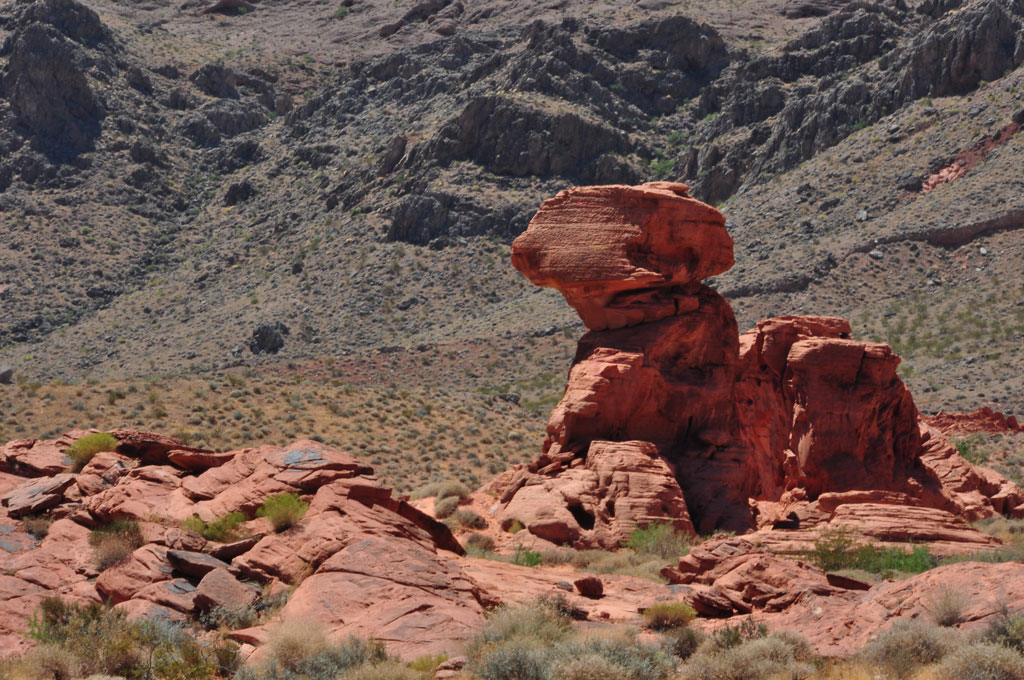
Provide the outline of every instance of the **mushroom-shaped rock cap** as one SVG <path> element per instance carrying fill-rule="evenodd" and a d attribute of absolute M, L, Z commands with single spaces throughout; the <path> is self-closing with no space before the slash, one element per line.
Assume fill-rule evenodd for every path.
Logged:
<path fill-rule="evenodd" d="M 657 182 L 634 186 L 618 185 L 579 187 L 566 190 L 544 203 L 525 231 L 513 242 L 512 264 L 536 285 L 558 289 L 591 330 L 622 327 L 655 320 L 676 314 L 682 300 L 694 296 L 696 286 L 706 278 L 727 271 L 733 264 L 733 245 L 720 211 L 689 196 L 686 184 Z"/>

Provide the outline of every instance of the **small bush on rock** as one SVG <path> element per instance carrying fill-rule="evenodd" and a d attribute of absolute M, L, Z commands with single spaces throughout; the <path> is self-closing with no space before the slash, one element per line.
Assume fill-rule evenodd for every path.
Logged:
<path fill-rule="evenodd" d="M 989 643 L 963 647 L 949 654 L 936 669 L 935 674 L 936 680 L 1021 680 L 1024 676 L 1024 656 L 1016 650 L 996 644 Z"/>
<path fill-rule="evenodd" d="M 642 612 L 646 625 L 650 628 L 658 631 L 685 626 L 696 617 L 696 611 L 689 605 L 683 602 L 658 602 L 648 607 Z"/>
<path fill-rule="evenodd" d="M 208 540 L 219 542 L 228 542 L 240 539 L 245 535 L 241 525 L 248 520 L 242 512 L 231 512 L 210 522 L 206 522 L 196 515 L 182 521 L 183 528 L 199 533 Z"/>
<path fill-rule="evenodd" d="M 308 510 L 309 504 L 293 493 L 281 493 L 266 498 L 256 514 L 260 517 L 266 517 L 278 533 L 292 526 L 300 520 Z"/>
<path fill-rule="evenodd" d="M 926 609 L 934 622 L 940 626 L 947 627 L 955 626 L 963 621 L 963 613 L 968 604 L 966 597 L 961 593 L 945 588 L 926 605 Z"/>
<path fill-rule="evenodd" d="M 90 433 L 74 441 L 66 452 L 72 461 L 72 470 L 79 473 L 91 460 L 96 453 L 107 451 L 115 451 L 119 443 L 117 439 L 108 433 Z"/>

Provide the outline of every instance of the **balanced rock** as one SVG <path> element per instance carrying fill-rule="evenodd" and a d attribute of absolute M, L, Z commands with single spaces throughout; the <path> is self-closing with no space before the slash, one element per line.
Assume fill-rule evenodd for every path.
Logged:
<path fill-rule="evenodd" d="M 732 245 L 720 212 L 687 196 L 684 185 L 657 183 L 636 187 L 608 186 L 571 189 L 546 202 L 513 246 L 512 263 L 534 283 L 559 289 L 591 330 L 580 340 L 563 398 L 550 415 L 542 453 L 533 463 L 504 475 L 489 487 L 500 499 L 491 512 L 505 526 L 517 519 L 535 537 L 578 547 L 614 547 L 637 527 L 665 521 L 684 531 L 750 531 L 758 528 L 807 529 L 856 516 L 882 518 L 887 513 L 918 525 L 903 527 L 903 540 L 922 539 L 949 553 L 958 543 L 965 552 L 988 545 L 979 533 L 958 525 L 959 517 L 1024 516 L 1024 492 L 1007 479 L 966 462 L 940 433 L 923 424 L 910 393 L 896 372 L 900 359 L 886 344 L 852 340 L 849 321 L 826 317 L 781 317 L 765 320 L 740 337 L 729 302 L 700 281 L 732 266 Z M 906 513 L 911 504 L 935 510 L 929 518 Z M 871 520 L 885 534 L 885 521 Z"/>
<path fill-rule="evenodd" d="M 733 263 L 733 243 L 725 228 L 724 218 L 717 210 L 688 196 L 687 185 L 656 181 L 636 187 L 622 186 L 579 187 L 563 191 L 544 203 L 527 228 L 513 243 L 512 263 L 535 284 L 558 289 L 591 330 L 619 328 L 677 315 L 679 304 L 691 305 L 694 290 L 704 279 L 729 269 Z"/>

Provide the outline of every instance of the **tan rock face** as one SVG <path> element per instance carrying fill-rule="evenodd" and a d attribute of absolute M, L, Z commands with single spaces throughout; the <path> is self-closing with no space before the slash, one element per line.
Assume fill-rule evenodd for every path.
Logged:
<path fill-rule="evenodd" d="M 657 182 L 634 187 L 624 186 L 579 187 L 567 190 L 545 202 L 524 233 L 513 242 L 512 260 L 515 267 L 537 285 L 559 289 L 591 330 L 629 326 L 676 315 L 679 304 L 686 305 L 694 287 L 706 278 L 728 270 L 733 265 L 733 243 L 724 226 L 724 219 L 719 211 L 688 196 L 686 185 Z"/>
<path fill-rule="evenodd" d="M 984 543 L 977 533 L 955 526 L 956 515 L 976 519 L 997 513 L 1024 516 L 1024 491 L 995 473 L 971 466 L 940 433 L 922 424 L 912 398 L 896 371 L 900 360 L 887 345 L 853 340 L 847 320 L 823 317 L 781 317 L 765 320 L 740 337 L 729 303 L 700 281 L 732 266 L 731 244 L 719 212 L 687 197 L 681 185 L 585 187 L 565 191 L 545 203 L 513 247 L 512 263 L 536 284 L 558 288 L 592 330 L 581 339 L 562 400 L 551 414 L 541 457 L 496 485 L 501 500 L 494 516 L 505 523 L 517 518 L 532 534 L 554 543 L 608 547 L 638 525 L 664 520 L 705 533 L 720 529 L 740 531 L 787 522 L 813 526 L 856 512 L 838 505 L 882 502 L 903 508 L 913 504 L 946 512 L 934 515 L 947 525 L 939 530 L 925 519 L 905 532 L 945 546 L 962 540 L 965 550 Z M 636 451 L 647 445 L 665 466 L 656 471 L 643 459 L 630 454 L 615 462 L 622 474 L 655 474 L 642 484 L 614 484 L 599 473 L 609 450 Z M 612 519 L 610 508 L 634 508 Z M 817 501 L 833 494 L 829 508 Z M 893 515 L 914 520 L 903 509 Z"/>

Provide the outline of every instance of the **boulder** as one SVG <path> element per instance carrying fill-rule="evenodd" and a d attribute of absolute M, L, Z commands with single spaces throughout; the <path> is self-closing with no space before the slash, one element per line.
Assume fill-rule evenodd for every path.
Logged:
<path fill-rule="evenodd" d="M 688 196 L 686 185 L 658 182 L 633 187 L 621 186 L 578 187 L 560 192 L 556 197 L 545 202 L 524 233 L 513 241 L 512 264 L 536 285 L 558 289 L 591 330 L 629 326 L 676 315 L 680 299 L 692 298 L 693 291 L 704 279 L 727 270 L 733 265 L 733 242 L 726 230 L 723 216 L 717 210 Z"/>
<path fill-rule="evenodd" d="M 154 603 L 182 613 L 190 613 L 194 610 L 197 588 L 185 579 L 178 578 L 170 580 L 154 583 L 141 589 L 133 595 L 133 600 L 138 599 Z"/>
<path fill-rule="evenodd" d="M 576 579 L 573 583 L 578 592 L 585 597 L 596 599 L 602 597 L 604 589 L 602 580 L 594 575 Z"/>
<path fill-rule="evenodd" d="M 8 442 L 0 450 L 0 464 L 5 468 L 27 477 L 52 476 L 66 471 L 72 462 L 65 452 L 75 438 L 67 437 L 56 440 L 21 439 Z"/>
<path fill-rule="evenodd" d="M 245 609 L 253 605 L 260 595 L 256 589 L 241 582 L 227 570 L 222 568 L 215 568 L 207 573 L 199 583 L 195 590 L 194 597 L 194 604 L 197 610 L 205 612 L 217 607 L 229 610 L 236 610 Z"/>
<path fill-rule="evenodd" d="M 284 345 L 284 336 L 289 335 L 289 330 L 287 326 L 280 322 L 273 323 L 262 323 L 255 328 L 248 343 L 249 348 L 253 354 L 272 353 L 277 353 Z"/>
<path fill-rule="evenodd" d="M 135 594 L 151 584 L 169 580 L 173 570 L 167 558 L 167 548 L 150 544 L 138 548 L 125 560 L 108 568 L 100 574 L 96 581 L 96 589 L 115 604 L 131 599 Z"/>
<path fill-rule="evenodd" d="M 232 570 L 231 566 L 223 561 L 205 553 L 173 549 L 167 551 L 167 558 L 175 571 L 186 576 L 201 578 L 214 569 Z"/>
<path fill-rule="evenodd" d="M 518 521 L 533 534 L 554 543 L 585 547 L 618 548 L 637 529 L 652 523 L 672 523 L 681 533 L 694 534 L 682 492 L 672 470 L 652 443 L 637 441 L 617 442 L 593 441 L 582 464 L 568 469 L 549 467 L 545 473 L 531 473 L 524 468 L 510 483 L 502 497 L 510 499 L 500 515 L 503 526 Z"/>
<path fill-rule="evenodd" d="M 24 483 L 0 496 L 0 504 L 6 506 L 10 517 L 20 517 L 31 514 L 35 514 L 60 504 L 64 499 L 64 492 L 76 482 L 73 474 L 60 474 L 53 477 L 29 481 Z"/>

